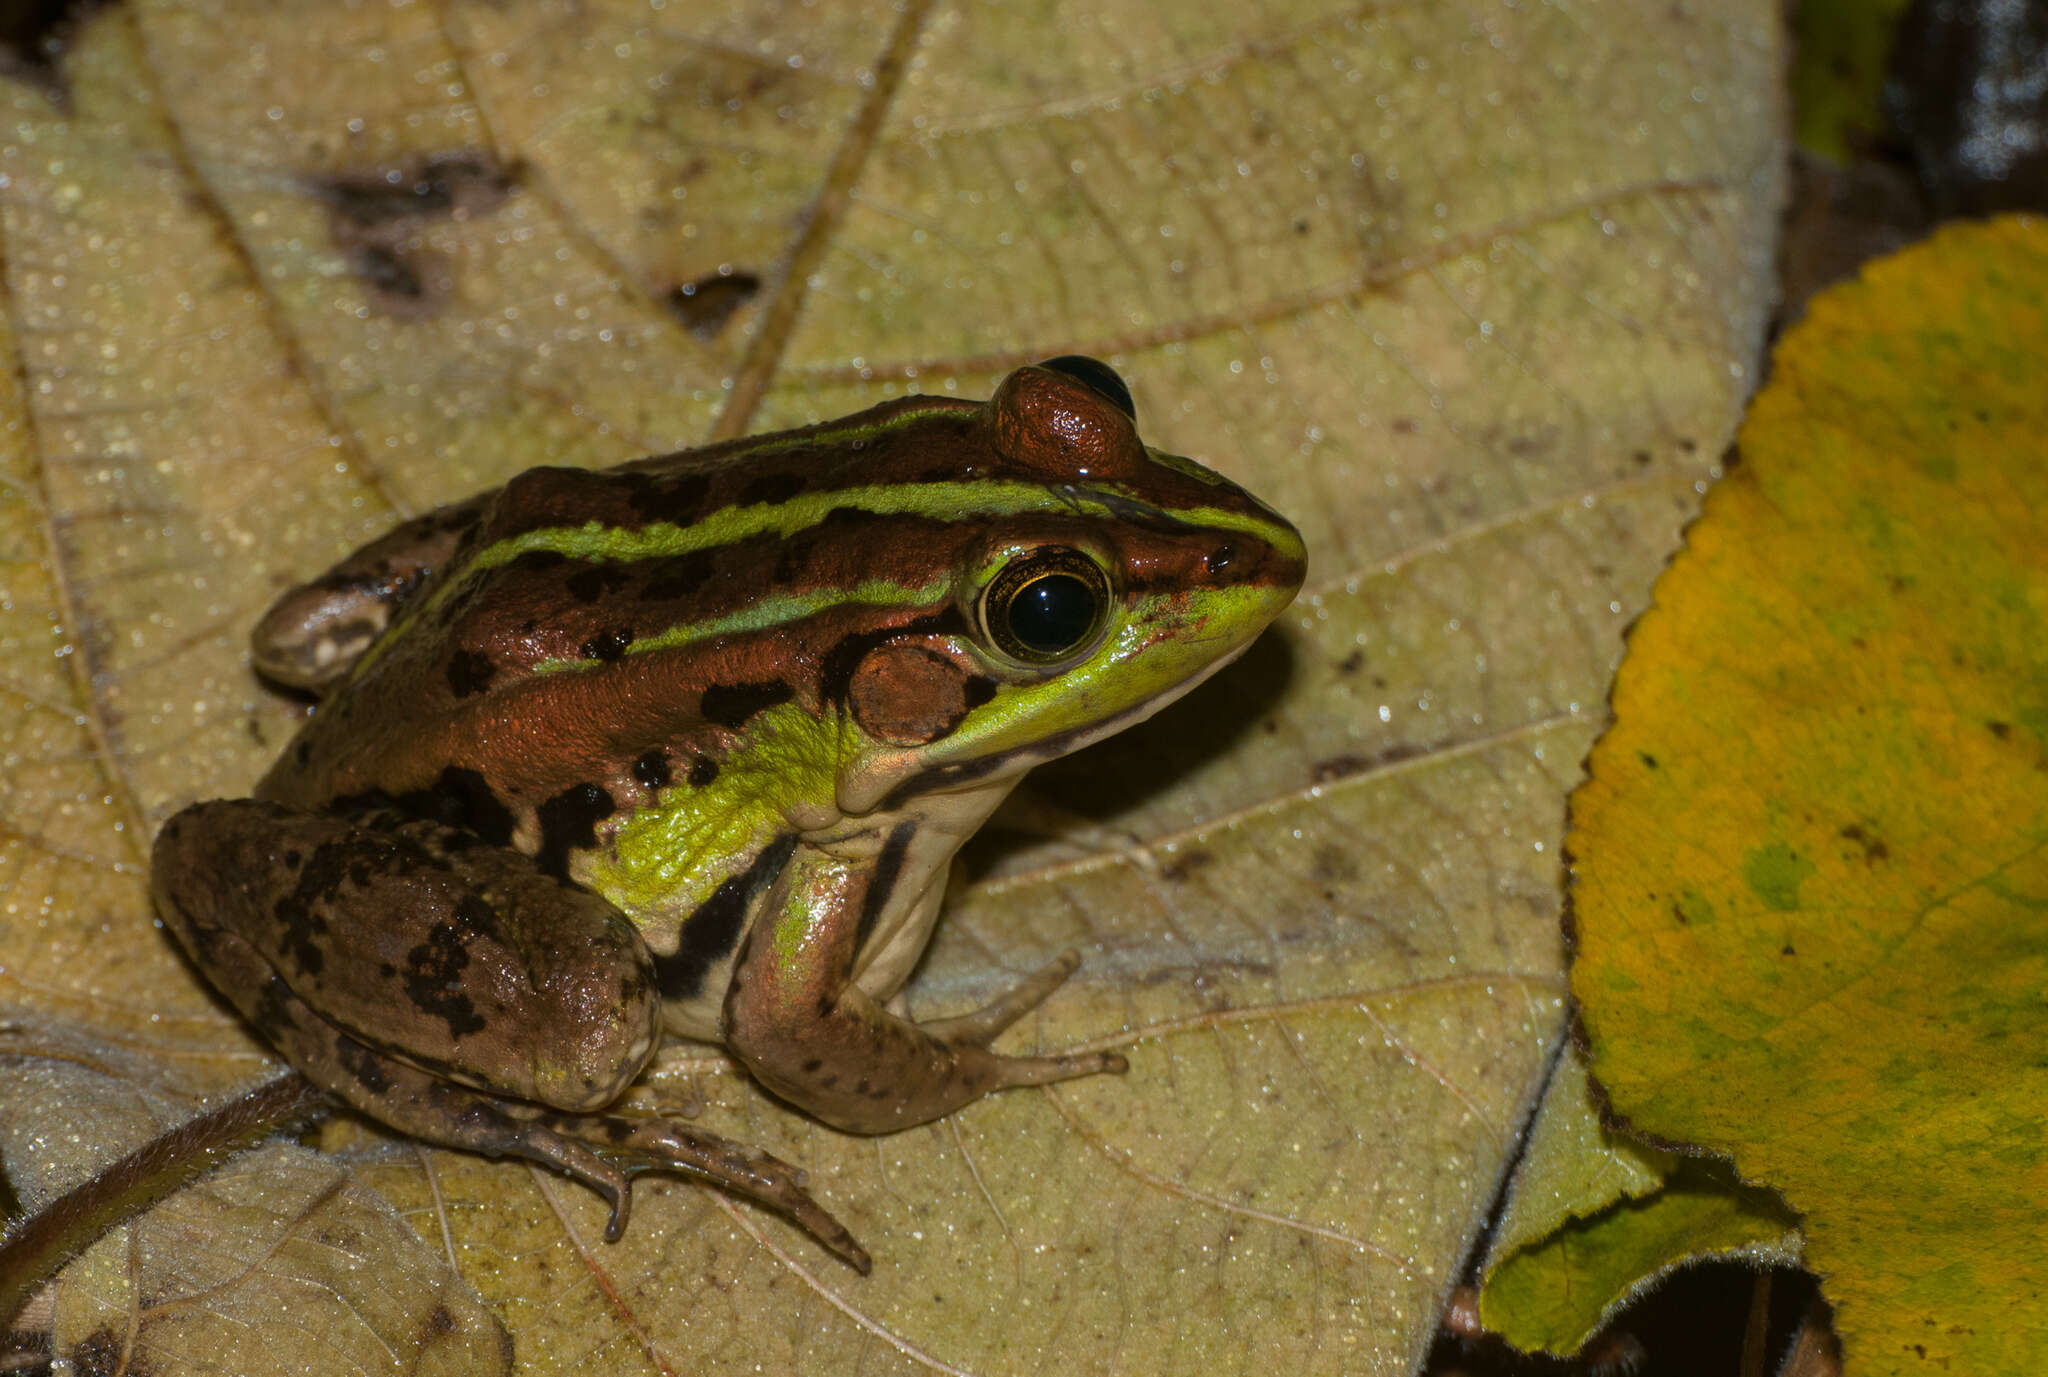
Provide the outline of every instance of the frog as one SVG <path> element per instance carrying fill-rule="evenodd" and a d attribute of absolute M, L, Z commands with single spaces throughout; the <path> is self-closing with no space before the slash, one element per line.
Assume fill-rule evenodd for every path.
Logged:
<path fill-rule="evenodd" d="M 251 658 L 260 677 L 318 700 L 251 796 L 191 803 L 154 837 L 150 881 L 158 915 L 196 969 L 285 1061 L 346 1106 L 414 1140 L 546 1166 L 590 1187 L 608 1204 L 607 1238 L 626 1232 L 634 1179 L 658 1171 L 717 1187 L 783 1214 L 865 1275 L 873 1261 L 792 1164 L 669 1114 L 627 1113 L 618 1103 L 670 1039 L 716 1044 L 771 1095 L 839 1132 L 877 1136 L 932 1122 L 996 1092 L 1129 1069 L 1113 1050 L 1000 1054 L 991 1043 L 1074 975 L 1081 958 L 1068 948 L 980 1009 L 918 1023 L 897 998 L 932 936 L 955 855 L 1030 769 L 1145 719 L 1232 661 L 1290 604 L 1305 577 L 1305 546 L 1289 520 L 1213 469 L 1143 443 L 1129 386 L 1104 362 L 1072 354 L 1010 370 L 987 400 L 910 393 L 841 419 L 596 469 L 548 466 L 408 520 L 277 599 L 253 631 Z"/>

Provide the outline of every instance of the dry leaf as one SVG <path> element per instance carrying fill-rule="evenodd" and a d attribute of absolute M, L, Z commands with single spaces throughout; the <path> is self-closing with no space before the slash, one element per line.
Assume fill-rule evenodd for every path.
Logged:
<path fill-rule="evenodd" d="M 962 1008 L 1070 942 L 1088 964 L 1012 1044 L 1124 1049 L 1130 1076 L 998 1097 L 933 1126 L 877 1141 L 838 1136 L 767 1101 L 718 1056 L 676 1048 L 638 1098 L 703 1104 L 702 1121 L 796 1160 L 879 1261 L 863 1281 L 778 1220 L 685 1185 L 646 1187 L 625 1241 L 601 1244 L 594 1198 L 523 1168 L 340 1135 L 321 1159 L 414 1226 L 397 1253 L 451 1256 L 533 1370 L 1192 1370 L 1409 1371 L 1425 1346 L 1561 1029 L 1558 850 L 1563 797 L 1596 730 L 1618 645 L 1727 438 L 1756 354 L 1776 196 L 1779 22 L 1774 6 L 1430 6 L 1386 11 L 1100 6 L 704 7 L 653 3 L 349 5 L 134 0 L 93 12 L 45 81 L 0 79 L 4 415 L 5 910 L 0 910 L 0 1009 L 101 1049 L 145 1090 L 191 1103 L 257 1075 L 263 1058 L 149 925 L 140 858 L 153 825 L 185 799 L 246 789 L 299 713 L 250 679 L 244 637 L 268 598 L 396 519 L 538 463 L 603 464 L 723 433 L 828 417 L 916 387 L 982 396 L 1011 365 L 1071 349 L 1113 357 L 1135 388 L 1146 438 L 1237 476 L 1302 524 L 1314 563 L 1304 599 L 1232 678 L 1038 781 L 1041 812 L 1097 824 L 980 848 L 910 998 L 919 1014 Z M 71 1357 L 116 1313 L 153 1373 L 197 1365 L 121 1262 L 65 1274 L 52 1345 Z M 272 1326 L 317 1330 L 362 1306 L 363 1272 L 273 1294 Z M 8 1102 L 9 1139 L 92 1111 Z M 5 1167 L 26 1204 L 52 1188 L 34 1157 L 9 1149 Z M 250 1162 L 289 1199 L 301 1157 L 280 1148 Z"/>

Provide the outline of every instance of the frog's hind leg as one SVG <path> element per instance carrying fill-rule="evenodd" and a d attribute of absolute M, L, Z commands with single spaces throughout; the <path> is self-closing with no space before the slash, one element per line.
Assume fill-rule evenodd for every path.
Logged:
<path fill-rule="evenodd" d="M 651 1172 L 671 1172 L 720 1187 L 784 1214 L 865 1276 L 871 1259 L 841 1223 L 806 1193 L 802 1171 L 761 1150 L 661 1118 L 636 1119 L 614 1114 L 566 1114 L 496 1097 L 438 1078 L 367 1045 L 312 1013 L 245 945 L 230 937 L 225 944 L 240 948 L 240 959 L 220 952 L 254 983 L 251 1020 L 278 1050 L 313 1082 L 385 1125 L 422 1140 L 491 1157 L 517 1156 L 554 1169 L 595 1190 L 609 1205 L 606 1239 L 619 1240 L 630 1218 L 632 1177 Z"/>
<path fill-rule="evenodd" d="M 764 1152 L 675 1122 L 590 1112 L 614 1101 L 651 1057 L 661 1027 L 650 956 L 628 921 L 600 897 L 541 875 L 526 858 L 438 825 L 387 818 L 355 822 L 249 800 L 197 804 L 166 823 L 152 856 L 158 910 L 194 960 L 264 1038 L 310 1080 L 384 1125 L 429 1142 L 492 1156 L 517 1156 L 552 1167 L 595 1189 L 612 1207 L 606 1236 L 618 1238 L 630 1213 L 630 1179 L 650 1171 L 673 1172 L 730 1190 L 786 1214 L 863 1273 L 869 1260 L 844 1227 L 805 1192 L 802 1171 Z"/>

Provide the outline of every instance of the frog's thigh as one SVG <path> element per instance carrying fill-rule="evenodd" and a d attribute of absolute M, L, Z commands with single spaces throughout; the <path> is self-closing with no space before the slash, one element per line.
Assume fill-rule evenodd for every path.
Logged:
<path fill-rule="evenodd" d="M 368 1047 L 449 1080 L 564 1109 L 593 1109 L 614 1100 L 648 1062 L 659 1036 L 659 1004 L 650 956 L 631 922 L 600 897 L 537 872 L 530 859 L 452 828 L 382 815 L 357 822 L 248 799 L 197 804 L 171 819 L 157 838 L 151 866 L 160 910 L 201 969 L 294 1063 L 340 1094 L 358 1096 L 301 1059 L 332 1062 L 335 1042 L 311 1032 L 295 1047 L 289 1029 L 313 1019 Z M 304 1009 L 280 1019 L 282 998 Z"/>

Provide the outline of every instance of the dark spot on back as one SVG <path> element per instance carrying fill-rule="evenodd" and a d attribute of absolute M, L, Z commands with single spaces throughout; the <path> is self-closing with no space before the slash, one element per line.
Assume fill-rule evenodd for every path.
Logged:
<path fill-rule="evenodd" d="M 450 658 L 447 668 L 447 676 L 450 688 L 459 700 L 486 691 L 498 669 L 487 655 L 465 649 L 458 649 Z"/>
<path fill-rule="evenodd" d="M 742 490 L 737 500 L 737 505 L 780 505 L 803 492 L 809 481 L 801 473 L 764 473 L 749 481 Z"/>
<path fill-rule="evenodd" d="M 793 697 L 793 688 L 785 680 L 755 683 L 733 684 L 715 684 L 704 690 L 700 705 L 700 713 L 707 721 L 736 730 L 758 713 L 787 701 Z"/>
<path fill-rule="evenodd" d="M 540 804 L 536 812 L 542 837 L 535 864 L 544 872 L 566 880 L 568 852 L 572 849 L 588 849 L 597 846 L 596 824 L 612 815 L 617 806 L 609 792 L 593 783 L 578 783 Z"/>
<path fill-rule="evenodd" d="M 712 551 L 698 551 L 655 561 L 643 566 L 647 572 L 647 580 L 637 594 L 642 601 L 664 601 L 684 597 L 695 592 L 707 582 L 716 570 L 716 563 Z"/>
<path fill-rule="evenodd" d="M 632 629 L 628 626 L 608 629 L 585 641 L 579 650 L 583 658 L 605 662 L 613 662 L 623 657 L 634 638 Z"/>
<path fill-rule="evenodd" d="M 687 777 L 688 782 L 695 787 L 702 788 L 715 780 L 720 772 L 719 762 L 708 757 L 698 757 L 692 764 Z"/>
<path fill-rule="evenodd" d="M 659 521 L 681 526 L 691 525 L 698 517 L 709 491 L 709 476 L 700 471 L 680 474 L 656 476 L 639 473 L 617 474 L 616 479 L 627 484 L 629 507 L 644 521 Z"/>
<path fill-rule="evenodd" d="M 551 569 L 568 562 L 569 556 L 554 550 L 537 549 L 524 552 L 510 561 L 508 567 L 514 570 L 529 572 Z"/>
<path fill-rule="evenodd" d="M 637 781 L 650 789 L 663 789 L 671 783 L 672 775 L 666 750 L 656 747 L 640 755 L 633 763 L 632 772 Z"/>
<path fill-rule="evenodd" d="M 510 809 L 499 799 L 479 771 L 450 765 L 444 769 L 431 786 L 393 797 L 377 790 L 334 799 L 334 809 L 344 814 L 362 815 L 380 808 L 393 807 L 407 816 L 467 829 L 483 841 L 498 846 L 509 846 L 516 821 Z"/>
<path fill-rule="evenodd" d="M 563 587 L 574 597 L 586 604 L 596 602 L 629 582 L 632 576 L 627 568 L 610 562 L 585 562 L 583 567 L 563 580 Z"/>
<path fill-rule="evenodd" d="M 903 522 L 902 516 L 886 516 L 857 506 L 839 505 L 832 508 L 817 522 L 816 529 L 830 534 L 845 535 L 851 531 L 886 521 Z M 944 476 L 929 481 L 956 481 L 959 475 L 957 469 L 943 470 Z"/>
<path fill-rule="evenodd" d="M 672 288 L 664 299 L 669 311 L 693 336 L 703 340 L 713 339 L 721 332 L 732 316 L 758 292 L 761 282 L 757 275 L 742 270 L 710 274 Z"/>
<path fill-rule="evenodd" d="M 786 584 L 796 581 L 810 559 L 816 545 L 815 536 L 807 534 L 793 537 L 781 544 L 772 577 L 776 584 Z"/>

